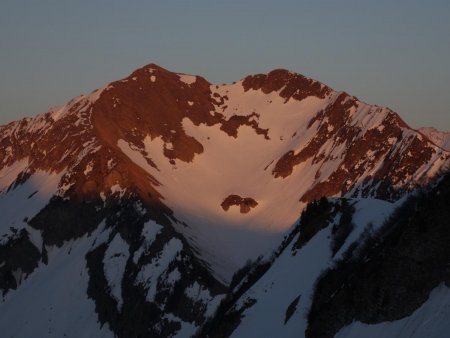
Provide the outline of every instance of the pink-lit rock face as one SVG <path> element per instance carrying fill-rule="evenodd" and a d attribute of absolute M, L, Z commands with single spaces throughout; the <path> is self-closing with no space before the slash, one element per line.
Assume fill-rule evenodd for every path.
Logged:
<path fill-rule="evenodd" d="M 228 211 L 231 206 L 238 206 L 242 214 L 245 214 L 251 211 L 251 209 L 256 207 L 259 204 L 252 198 L 248 198 L 250 197 L 243 198 L 237 195 L 230 195 L 226 198 L 225 198 L 221 205 L 224 211 Z"/>

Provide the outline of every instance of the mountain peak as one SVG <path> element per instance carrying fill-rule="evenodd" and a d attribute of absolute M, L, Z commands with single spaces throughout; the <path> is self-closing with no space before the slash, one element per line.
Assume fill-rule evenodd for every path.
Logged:
<path fill-rule="evenodd" d="M 392 110 L 366 104 L 343 92 L 337 92 L 317 81 L 284 69 L 277 69 L 265 74 L 251 75 L 236 83 L 225 85 L 213 85 L 199 76 L 174 73 L 154 64 L 149 64 L 89 95 L 76 98 L 66 105 L 34 118 L 1 127 L 0 172 L 11 172 L 14 166 L 21 175 L 20 182 L 40 171 L 53 171 L 62 174 L 58 187 L 58 195 L 81 200 L 136 195 L 153 210 L 160 223 L 174 223 L 180 232 L 192 237 L 192 242 L 207 259 L 220 279 L 226 282 L 243 259 L 252 258 L 270 246 L 272 236 L 277 236 L 294 223 L 305 204 L 323 196 L 361 196 L 397 200 L 406 191 L 431 180 L 450 164 L 450 154 L 409 127 Z M 229 206 L 224 210 L 222 203 L 232 196 L 237 196 Z M 18 177 L 12 175 L 3 185 L 7 187 Z M 229 243 L 218 247 L 211 238 Z M 245 246 L 244 241 L 255 241 L 255 246 Z M 231 255 L 227 252 L 236 247 L 242 248 Z"/>
<path fill-rule="evenodd" d="M 130 77 L 144 73 L 163 72 L 170 72 L 170 71 L 154 63 L 149 63 L 133 71 L 129 76 Z"/>

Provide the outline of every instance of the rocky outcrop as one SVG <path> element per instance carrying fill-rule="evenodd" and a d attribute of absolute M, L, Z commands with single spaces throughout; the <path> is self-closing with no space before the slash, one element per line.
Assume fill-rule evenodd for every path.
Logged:
<path fill-rule="evenodd" d="M 328 87 L 315 80 L 308 78 L 300 74 L 293 73 L 284 69 L 276 69 L 267 74 L 259 74 L 246 77 L 242 83 L 245 91 L 252 90 L 260 90 L 266 94 L 279 91 L 279 95 L 284 98 L 286 102 L 292 99 L 300 101 L 307 97 L 314 96 L 319 98 L 323 98 L 333 90 Z"/>
<path fill-rule="evenodd" d="M 448 225 L 450 213 L 447 207 L 450 202 L 450 175 L 447 175 L 437 186 L 430 191 L 413 196 L 400 207 L 385 224 L 381 230 L 365 240 L 360 248 L 352 247 L 343 260 L 333 268 L 323 274 L 317 283 L 309 318 L 309 324 L 306 337 L 333 337 L 340 329 L 354 321 L 359 321 L 370 324 L 397 320 L 410 315 L 425 302 L 433 288 L 444 282 L 450 286 L 450 250 L 448 244 L 450 237 L 450 229 Z"/>
<path fill-rule="evenodd" d="M 0 289 L 4 294 L 12 289 L 17 289 L 21 281 L 24 279 L 36 269 L 42 257 L 39 249 L 30 241 L 29 234 L 26 229 L 17 230 L 12 228 L 12 233 L 9 237 L 3 236 L 0 243 Z"/>
<path fill-rule="evenodd" d="M 244 214 L 250 212 L 252 208 L 255 208 L 258 204 L 254 199 L 249 197 L 243 198 L 238 195 L 230 195 L 226 198 L 224 200 L 221 204 L 222 207 L 224 211 L 228 211 L 231 206 L 237 206 L 240 208 L 240 212 Z"/>

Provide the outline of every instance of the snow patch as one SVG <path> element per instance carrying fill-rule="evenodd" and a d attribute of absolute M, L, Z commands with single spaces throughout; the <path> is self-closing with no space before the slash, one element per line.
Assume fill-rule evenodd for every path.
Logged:
<path fill-rule="evenodd" d="M 123 197 L 126 191 L 126 188 L 123 188 L 119 185 L 121 184 L 116 183 L 116 184 L 110 187 L 111 194 L 113 194 L 113 195 L 117 193 L 121 197 Z"/>
<path fill-rule="evenodd" d="M 171 142 L 167 142 L 166 144 L 165 142 L 165 148 L 168 150 L 173 150 L 173 144 Z"/>
<path fill-rule="evenodd" d="M 134 253 L 133 260 L 134 263 L 137 264 L 139 259 L 142 255 L 143 253 L 147 252 L 148 249 L 152 244 L 155 241 L 156 237 L 162 229 L 162 226 L 153 221 L 149 221 L 144 224 L 142 232 L 142 236 L 144 239 L 144 241 L 140 248 Z"/>
<path fill-rule="evenodd" d="M 84 174 L 85 176 L 92 172 L 93 168 L 93 162 L 91 161 L 90 163 L 86 165 L 84 172 Z"/>
<path fill-rule="evenodd" d="M 108 170 L 112 170 L 115 166 L 115 162 L 114 159 L 109 159 L 107 163 Z"/>
<path fill-rule="evenodd" d="M 181 81 L 186 84 L 189 85 L 191 85 L 196 82 L 197 78 L 197 76 L 184 74 L 177 74 L 180 80 Z"/>
<path fill-rule="evenodd" d="M 146 299 L 150 302 L 153 302 L 157 291 L 157 283 L 158 279 L 167 269 L 170 263 L 174 260 L 178 253 L 182 250 L 183 246 L 181 241 L 177 239 L 173 238 L 164 246 L 160 256 L 153 258 L 150 263 L 142 267 L 137 276 L 136 282 L 145 286 L 148 287 L 147 295 Z"/>
<path fill-rule="evenodd" d="M 105 253 L 103 261 L 104 265 L 104 272 L 110 288 L 112 296 L 117 300 L 119 311 L 123 303 L 122 294 L 122 278 L 124 274 L 127 261 L 129 257 L 129 247 L 127 243 L 122 238 L 118 232 L 114 238 L 109 245 Z"/>

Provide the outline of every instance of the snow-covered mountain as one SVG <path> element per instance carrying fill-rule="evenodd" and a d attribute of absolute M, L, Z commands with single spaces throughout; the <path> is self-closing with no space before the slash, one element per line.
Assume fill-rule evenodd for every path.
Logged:
<path fill-rule="evenodd" d="M 450 150 L 450 132 L 443 132 L 436 129 L 432 127 L 425 127 L 423 128 L 419 128 L 418 131 L 425 135 L 427 137 L 437 145 L 441 147 L 446 150 Z"/>
<path fill-rule="evenodd" d="M 232 84 L 214 85 L 199 76 L 174 73 L 150 63 L 129 76 L 36 117 L 24 119 L 0 127 L 0 287 L 3 291 L 1 327 L 7 336 L 26 337 L 33 333 L 42 336 L 188 337 L 196 332 L 227 304 L 239 307 L 229 301 L 233 275 L 249 261 L 268 262 L 286 235 L 291 232 L 307 204 L 322 197 L 351 198 L 354 208 L 371 217 L 354 221 L 361 232 L 368 218 L 375 224 L 381 224 L 383 216 L 409 192 L 436 182 L 450 166 L 450 152 L 429 132 L 412 130 L 390 109 L 366 104 L 344 92 L 338 92 L 319 82 L 285 70 L 250 76 Z M 286 258 L 293 246 L 284 249 L 264 278 L 278 278 L 279 290 L 290 290 L 285 301 L 296 292 L 309 295 L 320 272 L 340 256 L 328 257 L 329 238 L 321 239 L 316 235 L 304 248 L 321 261 L 296 277 L 302 289 L 290 289 L 281 275 L 293 273 L 288 268 L 294 261 L 308 259 L 303 255 Z M 302 317 L 289 332 L 304 332 L 306 320 Z M 66 319 L 60 317 L 69 305 L 74 318 Z M 309 307 L 302 301 L 298 312 L 307 313 Z M 261 320 L 259 309 L 255 311 L 254 320 Z M 73 329 L 79 320 L 87 324 Z M 238 330 L 253 330 L 244 325 Z"/>

